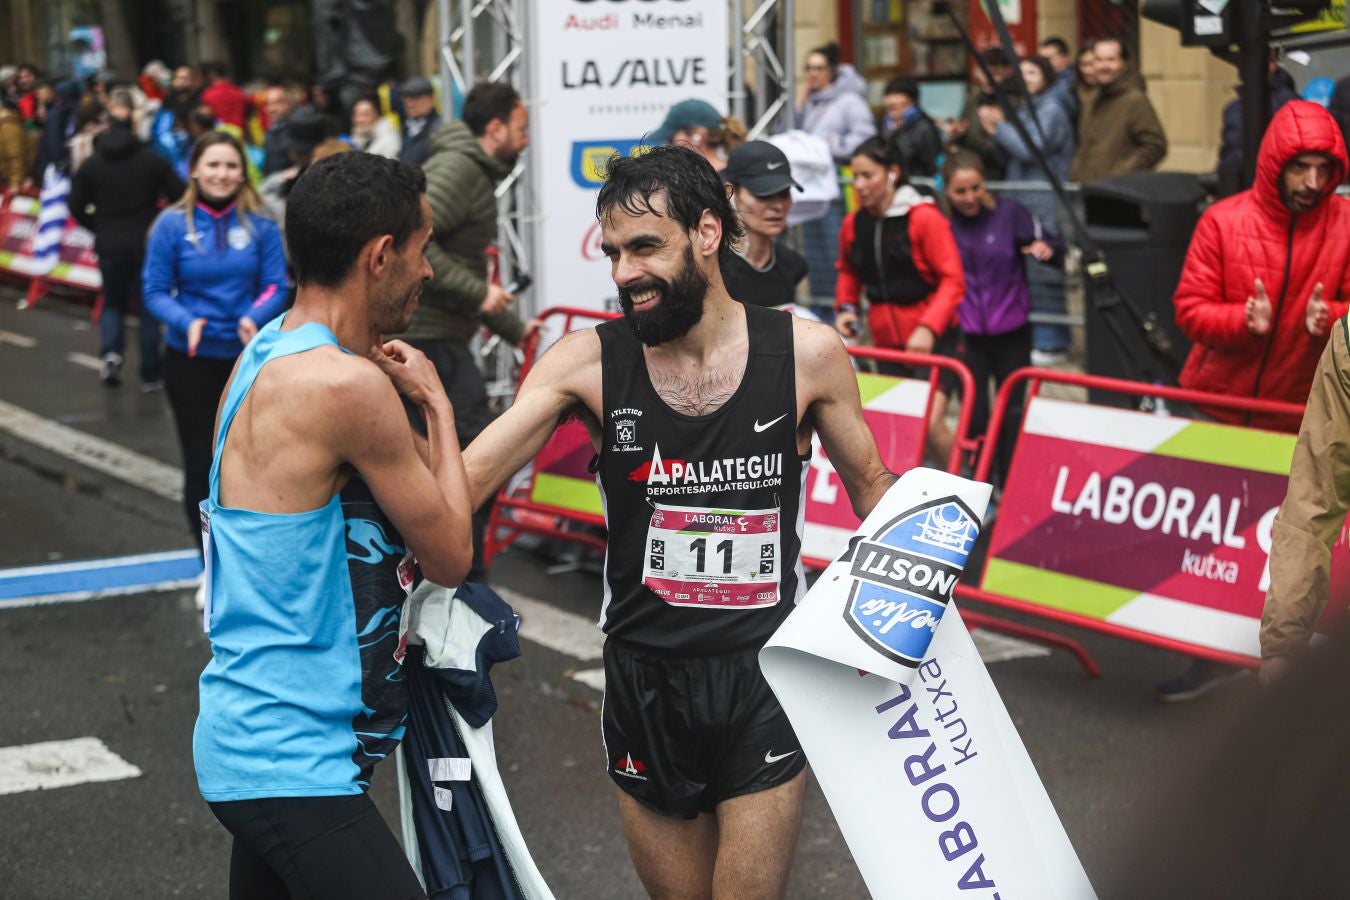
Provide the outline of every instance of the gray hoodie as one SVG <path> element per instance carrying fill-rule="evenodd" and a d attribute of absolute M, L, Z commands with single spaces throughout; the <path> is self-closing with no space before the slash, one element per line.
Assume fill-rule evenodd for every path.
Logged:
<path fill-rule="evenodd" d="M 837 163 L 846 164 L 854 151 L 863 141 L 876 135 L 876 124 L 871 110 L 866 100 L 866 84 L 852 65 L 842 64 L 838 68 L 835 80 L 823 88 L 808 95 L 804 105 L 797 110 L 795 126 L 821 138 L 829 144 L 832 155 Z"/>

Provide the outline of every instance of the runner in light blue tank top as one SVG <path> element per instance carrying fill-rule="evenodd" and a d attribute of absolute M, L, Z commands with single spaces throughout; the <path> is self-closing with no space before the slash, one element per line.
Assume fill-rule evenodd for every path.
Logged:
<path fill-rule="evenodd" d="M 213 655 L 200 679 L 200 711 L 194 735 L 194 754 L 199 787 L 204 798 L 213 802 L 278 797 L 348 795 L 362 792 L 353 755 L 358 745 L 352 722 L 362 708 L 360 651 L 352 607 L 344 519 L 338 494 L 318 509 L 297 513 L 265 513 L 219 505 L 219 472 L 221 452 L 233 420 L 263 366 L 272 360 L 324 346 L 342 347 L 325 326 L 311 322 L 288 332 L 280 330 L 284 315 L 262 329 L 244 351 L 221 413 L 210 477 L 210 494 L 201 506 L 210 526 L 207 620 Z"/>

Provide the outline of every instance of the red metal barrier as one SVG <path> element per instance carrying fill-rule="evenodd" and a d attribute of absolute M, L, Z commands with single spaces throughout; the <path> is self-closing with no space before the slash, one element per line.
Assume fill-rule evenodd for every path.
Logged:
<path fill-rule="evenodd" d="M 94 270 L 86 277 L 90 279 L 97 275 L 96 258 L 92 249 L 92 236 L 68 220 L 60 254 L 73 259 L 58 262 L 53 271 L 39 275 L 24 270 L 22 266 L 0 263 L 0 276 L 26 287 L 25 299 L 21 302 L 23 307 L 31 307 L 50 291 L 52 285 L 61 285 L 92 295 L 91 318 L 96 322 L 101 312 L 103 299 L 102 291 L 91 282 L 72 280 L 62 276 L 63 272 Z M 35 231 L 36 215 L 14 212 L 10 202 L 16 197 L 39 198 L 37 190 L 20 191 L 6 190 L 0 197 L 0 253 L 9 254 L 8 260 L 21 259 L 29 257 L 34 236 L 15 235 L 14 229 L 20 220 L 31 221 Z M 79 241 L 71 239 L 73 234 Z"/>
<path fill-rule="evenodd" d="M 1002 426 L 1015 391 L 1028 391 L 1019 433 L 978 587 L 957 585 L 956 596 L 1178 652 L 1240 666 L 1258 665 L 1254 646 L 1266 576 L 1260 551 L 1269 549 L 1268 523 L 1283 496 L 1294 435 L 1180 417 L 1162 416 L 1045 397 L 1041 386 L 1054 383 L 1211 408 L 1301 416 L 1301 405 L 1241 398 L 1093 376 L 1025 369 L 1012 374 L 999 392 L 987 433 L 994 436 Z M 975 477 L 986 481 L 994 463 L 996 442 L 985 442 Z M 1081 647 L 1073 651 L 1091 675 L 1096 665 Z"/>

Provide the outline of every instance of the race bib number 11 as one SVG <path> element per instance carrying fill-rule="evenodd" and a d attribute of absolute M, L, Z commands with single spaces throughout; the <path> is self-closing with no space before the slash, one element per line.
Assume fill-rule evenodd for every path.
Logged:
<path fill-rule="evenodd" d="M 747 511 L 656 505 L 648 529 L 644 584 L 670 605 L 718 609 L 742 609 L 771 606 L 777 604 L 780 568 L 779 510 L 773 509 Z"/>

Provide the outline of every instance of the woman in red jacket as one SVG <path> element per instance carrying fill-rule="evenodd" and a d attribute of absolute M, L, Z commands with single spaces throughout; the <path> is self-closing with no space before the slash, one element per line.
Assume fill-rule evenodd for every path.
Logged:
<path fill-rule="evenodd" d="M 840 231 L 835 326 L 844 337 L 856 336 L 863 292 L 866 298 L 866 322 L 874 346 L 956 357 L 959 335 L 955 311 L 966 291 L 959 252 L 949 224 L 932 199 L 906 183 L 893 145 L 880 138 L 870 138 L 856 149 L 851 160 L 859 209 L 846 217 Z M 929 448 L 942 463 L 949 455 L 952 437 L 944 423 L 946 399 L 956 385 L 942 378 L 929 421 Z M 911 374 L 902 367 L 879 364 L 882 374 Z"/>

